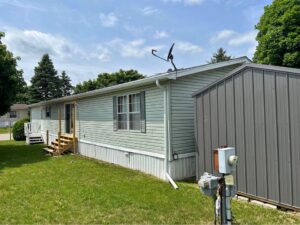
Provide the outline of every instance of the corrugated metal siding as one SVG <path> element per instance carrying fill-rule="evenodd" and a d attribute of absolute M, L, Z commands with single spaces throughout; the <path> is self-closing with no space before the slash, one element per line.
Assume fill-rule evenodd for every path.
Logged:
<path fill-rule="evenodd" d="M 127 90 L 127 91 L 91 98 L 81 100 L 77 102 L 77 115 L 79 122 L 77 127 L 79 130 L 79 139 L 96 143 L 100 143 L 109 145 L 146 151 L 163 153 L 165 151 L 164 138 L 164 101 L 163 90 L 158 88 L 155 85 L 144 89 L 135 89 L 131 91 Z M 114 132 L 113 127 L 113 96 L 116 96 L 124 94 L 136 93 L 145 89 L 146 98 L 146 133 L 142 133 L 138 131 L 119 130 Z"/>
<path fill-rule="evenodd" d="M 129 152 L 120 151 L 116 149 L 103 147 L 92 144 L 84 143 L 79 141 L 78 147 L 80 154 L 90 158 L 92 158 L 112 163 L 120 165 L 129 168 L 137 170 L 153 175 L 162 179 L 165 179 L 165 172 L 164 174 L 165 168 L 164 159 L 135 153 Z"/>
<path fill-rule="evenodd" d="M 172 147 L 173 153 L 180 153 L 195 152 L 194 126 L 194 105 L 193 98 L 191 97 L 194 92 L 210 84 L 219 78 L 225 76 L 229 72 L 241 65 L 242 64 L 235 64 L 237 65 L 222 68 L 217 70 L 213 70 L 200 73 L 176 79 L 171 82 L 171 95 L 170 99 L 171 103 L 171 133 Z"/>
<path fill-rule="evenodd" d="M 239 157 L 239 161 L 237 169 L 237 187 L 239 191 L 284 204 L 300 208 L 300 199 L 299 195 L 300 185 L 300 118 L 300 75 L 255 68 L 247 68 L 219 82 L 196 96 L 196 100 L 197 136 L 198 159 L 197 174 L 201 175 L 204 171 L 212 172 L 212 149 L 217 146 L 224 145 L 235 146 Z"/>

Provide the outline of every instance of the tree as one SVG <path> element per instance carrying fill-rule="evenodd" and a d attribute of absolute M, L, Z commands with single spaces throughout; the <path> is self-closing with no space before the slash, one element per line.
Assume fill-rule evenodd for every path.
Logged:
<path fill-rule="evenodd" d="M 24 80 L 22 79 L 20 82 L 20 87 L 19 91 L 16 96 L 16 98 L 14 102 L 15 103 L 23 103 L 27 104 L 30 103 L 29 88 Z"/>
<path fill-rule="evenodd" d="M 82 83 L 77 84 L 74 91 L 75 94 L 80 93 L 97 89 L 107 87 L 132 81 L 144 78 L 144 76 L 137 71 L 135 70 L 119 70 L 119 71 L 112 73 L 102 73 L 98 75 L 97 79 L 85 81 Z"/>
<path fill-rule="evenodd" d="M 67 75 L 65 71 L 62 71 L 62 73 L 60 77 L 61 88 L 62 96 L 67 96 L 71 95 L 72 91 L 74 88 L 71 84 L 71 80 L 69 76 Z"/>
<path fill-rule="evenodd" d="M 8 51 L 6 46 L 1 42 L 1 38 L 5 36 L 4 33 L 0 32 L 0 106 L 1 104 L 0 111 L 0 115 L 2 115 L 6 113 L 9 109 L 11 105 L 15 102 L 17 93 L 18 93 L 21 88 L 23 82 L 24 82 L 22 70 L 18 70 L 17 67 L 17 60 L 21 59 L 18 57 L 14 57 L 12 53 Z"/>
<path fill-rule="evenodd" d="M 258 31 L 256 39 L 258 42 L 254 56 L 253 61 L 257 63 L 300 68 L 300 26 L 299 28 L 300 20 L 300 0 L 274 0 L 272 4 L 264 8 L 264 13 L 261 17 L 259 22 L 255 27 Z"/>
<path fill-rule="evenodd" d="M 214 53 L 212 58 L 210 59 L 209 63 L 216 63 L 224 61 L 228 61 L 228 60 L 232 59 L 232 56 L 230 56 L 226 55 L 226 50 L 222 48 L 219 48 L 216 53 Z"/>
<path fill-rule="evenodd" d="M 61 97 L 62 96 L 61 87 L 61 83 L 53 64 L 53 63 L 48 54 L 44 54 L 42 58 L 37 67 L 34 68 L 35 74 L 31 80 L 31 84 L 29 92 L 30 92 L 31 102 L 33 103 L 41 101 L 49 100 L 55 98 Z"/>

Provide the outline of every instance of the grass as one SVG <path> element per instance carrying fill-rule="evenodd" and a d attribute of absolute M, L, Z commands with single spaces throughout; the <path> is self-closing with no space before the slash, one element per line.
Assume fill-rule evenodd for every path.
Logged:
<path fill-rule="evenodd" d="M 213 223 L 213 212 L 210 198 L 201 195 L 195 184 L 179 182 L 180 190 L 174 190 L 169 184 L 150 176 L 114 165 L 87 159 L 74 155 L 67 155 L 59 157 L 51 157 L 43 154 L 41 145 L 26 146 L 24 142 L 2 141 L 0 145 L 0 218 L 1 224 L 30 224 L 34 223 L 43 224 L 47 223 L 56 224 L 112 224 L 128 223 L 135 224 L 200 224 Z M 300 216 L 290 213 L 286 213 L 243 202 L 233 201 L 233 211 L 237 223 L 246 224 L 267 224 L 300 223 Z"/>
<path fill-rule="evenodd" d="M 4 134 L 9 133 L 9 128 L 0 128 L 0 134 Z M 12 128 L 11 127 L 11 129 L 12 129 Z"/>

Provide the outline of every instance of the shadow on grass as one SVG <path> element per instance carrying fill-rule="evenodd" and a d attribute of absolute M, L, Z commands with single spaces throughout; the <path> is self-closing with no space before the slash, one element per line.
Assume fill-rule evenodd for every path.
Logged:
<path fill-rule="evenodd" d="M 8 168 L 20 167 L 26 164 L 30 164 L 39 162 L 44 161 L 50 159 L 45 154 L 42 149 L 44 145 L 26 145 L 25 142 L 7 141 L 3 142 L 2 140 L 0 143 L 0 173 L 1 173 L 3 169 Z"/>

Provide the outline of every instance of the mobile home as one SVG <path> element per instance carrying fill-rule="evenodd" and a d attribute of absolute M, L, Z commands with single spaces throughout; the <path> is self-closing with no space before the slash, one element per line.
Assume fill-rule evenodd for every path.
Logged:
<path fill-rule="evenodd" d="M 242 57 L 223 62 L 199 66 L 147 77 L 143 79 L 79 94 L 51 100 L 30 105 L 31 115 L 31 128 L 33 133 L 41 133 L 46 141 L 46 133 L 49 133 L 50 143 L 58 136 L 58 113 L 62 111 L 62 133 L 74 133 L 78 140 L 77 151 L 81 155 L 117 164 L 130 168 L 142 171 L 160 178 L 165 179 L 167 173 L 175 180 L 196 176 L 195 146 L 194 131 L 194 105 L 192 93 L 200 88 L 208 85 L 241 65 L 251 61 L 246 57 Z M 73 132 L 72 112 L 75 112 L 75 129 Z"/>

